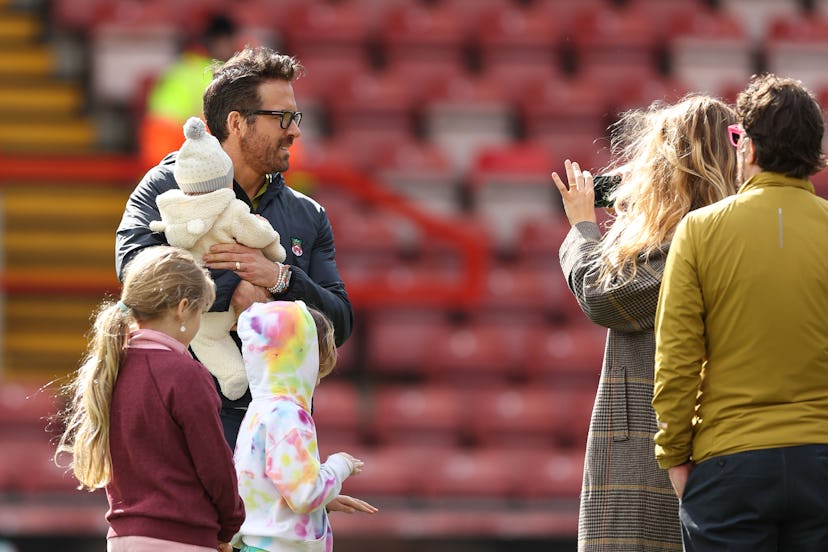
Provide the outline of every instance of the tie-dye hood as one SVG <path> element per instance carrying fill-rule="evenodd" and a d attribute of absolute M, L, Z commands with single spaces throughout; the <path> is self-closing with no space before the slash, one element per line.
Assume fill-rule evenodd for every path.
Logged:
<path fill-rule="evenodd" d="M 238 322 L 238 334 L 243 343 L 243 355 L 251 393 L 253 401 L 268 400 L 277 397 L 290 397 L 310 413 L 311 398 L 317 382 L 319 361 L 318 344 L 314 321 L 303 301 L 274 301 L 265 303 L 255 303 L 240 315 Z"/>
<path fill-rule="evenodd" d="M 320 463 L 315 425 L 310 413 L 311 398 L 317 381 L 318 367 L 318 340 L 313 320 L 304 302 L 277 302 L 254 304 L 239 316 L 238 332 L 242 342 L 242 352 L 253 398 L 240 427 L 234 457 L 240 493 L 245 505 L 246 518 L 233 543 L 238 549 L 242 543 L 265 550 L 301 550 L 305 552 L 329 552 L 332 548 L 332 530 L 324 506 L 339 494 L 343 482 L 353 470 L 351 460 L 343 454 L 332 454 L 324 463 Z"/>

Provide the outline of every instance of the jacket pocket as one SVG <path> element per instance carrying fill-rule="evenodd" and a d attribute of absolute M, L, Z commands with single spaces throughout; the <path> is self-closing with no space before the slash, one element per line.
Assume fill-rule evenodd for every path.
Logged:
<path fill-rule="evenodd" d="M 627 400 L 627 391 L 626 370 L 625 366 L 617 366 L 612 368 L 611 393 L 610 401 L 611 409 L 611 414 L 610 424 L 613 441 L 624 441 L 629 439 L 629 430 Z"/>

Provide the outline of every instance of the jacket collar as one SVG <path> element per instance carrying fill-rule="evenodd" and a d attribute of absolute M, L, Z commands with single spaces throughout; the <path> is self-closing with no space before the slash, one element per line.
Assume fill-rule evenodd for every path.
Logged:
<path fill-rule="evenodd" d="M 763 188 L 784 186 L 802 189 L 814 194 L 815 190 L 813 185 L 809 180 L 790 177 L 780 173 L 768 172 L 764 171 L 752 177 L 741 186 L 737 193 L 741 194 L 750 191 Z"/>
<path fill-rule="evenodd" d="M 284 178 L 282 173 L 270 173 L 265 176 L 266 180 L 264 191 L 259 194 L 256 200 L 259 209 L 255 209 L 254 212 L 258 212 L 270 202 L 286 185 Z M 233 188 L 237 198 L 243 201 L 253 209 L 253 203 L 238 183 L 234 179 Z"/>

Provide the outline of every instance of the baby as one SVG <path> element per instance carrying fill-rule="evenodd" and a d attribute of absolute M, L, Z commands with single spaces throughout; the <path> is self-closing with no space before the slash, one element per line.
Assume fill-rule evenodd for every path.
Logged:
<path fill-rule="evenodd" d="M 152 221 L 149 226 L 153 232 L 164 232 L 167 242 L 171 245 L 189 250 L 199 261 L 213 244 L 236 242 L 252 248 L 259 248 L 268 259 L 277 262 L 284 261 L 286 254 L 278 233 L 265 218 L 252 214 L 249 205 L 237 198 L 233 189 L 233 164 L 216 138 L 206 132 L 205 124 L 200 118 L 192 117 L 184 125 L 185 141 L 179 151 L 174 168 L 174 175 L 179 189 L 165 192 L 156 199 L 162 221 Z M 227 312 L 210 312 L 202 314 L 201 329 L 190 344 L 197 357 L 218 381 L 222 394 L 232 400 L 241 398 L 248 386 L 241 355 L 229 332 L 236 322 L 236 316 L 231 306 Z"/>

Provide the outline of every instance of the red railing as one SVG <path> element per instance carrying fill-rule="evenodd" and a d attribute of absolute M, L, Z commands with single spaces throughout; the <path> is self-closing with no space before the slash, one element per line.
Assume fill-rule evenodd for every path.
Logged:
<path fill-rule="evenodd" d="M 397 285 L 384 274 L 375 274 L 346 284 L 354 306 L 369 307 L 396 305 L 453 305 L 457 307 L 473 307 L 483 294 L 488 257 L 484 242 L 476 232 L 456 220 L 441 218 L 420 209 L 376 180 L 346 167 L 324 167 L 307 167 L 303 169 L 322 187 L 334 187 L 357 199 L 399 215 L 415 224 L 430 241 L 443 242 L 456 248 L 456 258 L 462 260 L 460 276 L 449 282 L 426 271 L 404 286 Z M 141 177 L 142 170 L 136 157 L 119 155 L 97 155 L 93 156 L 0 156 L 0 186 L 15 183 L 53 183 L 133 186 Z M 8 293 L 100 293 L 116 291 L 119 287 L 113 269 L 90 269 L 63 273 L 23 270 L 7 267 L 0 274 L 0 286 Z"/>

